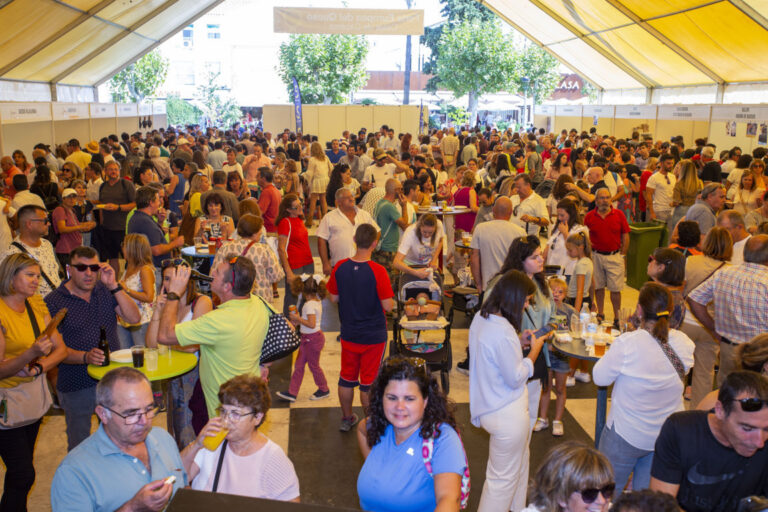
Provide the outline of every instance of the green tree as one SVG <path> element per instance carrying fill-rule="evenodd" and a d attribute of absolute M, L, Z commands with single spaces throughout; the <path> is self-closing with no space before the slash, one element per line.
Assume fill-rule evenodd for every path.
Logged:
<path fill-rule="evenodd" d="M 493 93 L 509 89 L 512 85 L 513 71 L 515 67 L 515 57 L 512 51 L 513 45 L 511 37 L 503 33 L 498 20 L 483 23 L 478 20 L 468 20 L 444 29 L 439 43 L 436 73 L 440 79 L 440 84 L 453 92 L 456 97 L 468 95 L 468 107 L 470 124 L 474 124 L 476 120 L 479 96 L 485 93 Z"/>
<path fill-rule="evenodd" d="M 368 52 L 368 42 L 364 36 L 335 34 L 331 35 L 321 34 L 292 34 L 288 41 L 280 45 L 278 73 L 286 88 L 290 101 L 294 101 L 292 80 L 294 76 L 298 80 L 303 104 L 334 104 L 343 103 L 350 93 L 361 88 L 367 83 L 366 60 Z"/>
<path fill-rule="evenodd" d="M 513 82 L 516 92 L 521 93 L 525 92 L 529 97 L 535 93 L 535 103 L 540 104 L 546 99 L 550 97 L 560 80 L 559 61 L 538 45 L 531 43 L 515 51 L 514 61 Z M 526 77 L 530 80 L 529 91 L 522 91 L 522 77 Z"/>
<path fill-rule="evenodd" d="M 213 125 L 228 127 L 241 120 L 243 114 L 233 98 L 225 91 L 227 91 L 219 82 L 220 73 L 209 73 L 207 77 L 203 80 L 203 84 L 198 86 L 197 91 L 197 95 L 203 107 L 203 113 L 210 121 Z"/>
<path fill-rule="evenodd" d="M 169 95 L 166 100 L 166 106 L 168 122 L 172 125 L 180 125 L 199 124 L 201 118 L 203 113 L 200 109 L 187 101 L 175 95 Z"/>
<path fill-rule="evenodd" d="M 115 75 L 109 80 L 108 85 L 114 102 L 139 102 L 145 98 L 154 95 L 157 90 L 166 80 L 168 69 L 168 60 L 163 57 L 158 50 L 153 50 L 142 57 Z"/>
<path fill-rule="evenodd" d="M 437 61 L 439 53 L 439 42 L 445 27 L 450 27 L 465 21 L 475 20 L 484 23 L 492 22 L 496 17 L 492 11 L 476 0 L 441 0 L 442 5 L 441 13 L 447 21 L 436 26 L 426 27 L 424 34 L 420 39 L 420 43 L 430 48 L 430 54 L 423 64 L 423 72 L 432 75 L 426 86 L 428 91 L 435 92 L 440 85 L 440 78 L 437 74 Z"/>

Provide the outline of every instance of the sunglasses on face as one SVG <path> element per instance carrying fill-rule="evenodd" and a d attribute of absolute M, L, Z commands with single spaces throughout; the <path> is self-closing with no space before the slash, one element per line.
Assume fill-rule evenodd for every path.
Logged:
<path fill-rule="evenodd" d="M 34 219 L 30 219 L 31 221 L 36 222 L 41 222 L 45 224 L 50 224 L 50 220 L 47 218 L 36 218 Z"/>
<path fill-rule="evenodd" d="M 176 258 L 172 259 L 165 259 L 161 261 L 161 269 L 166 269 L 166 268 L 179 266 L 186 263 L 183 259 L 179 258 Z"/>
<path fill-rule="evenodd" d="M 615 483 L 610 483 L 599 489 L 593 488 L 580 491 L 580 494 L 584 503 L 589 504 L 593 503 L 598 497 L 598 493 L 603 495 L 604 498 L 608 500 L 611 499 L 615 489 Z"/>
<path fill-rule="evenodd" d="M 756 412 L 762 409 L 765 404 L 768 404 L 768 401 L 757 398 L 744 398 L 742 399 L 736 399 L 732 400 L 741 404 L 742 411 L 747 412 Z"/>
<path fill-rule="evenodd" d="M 96 272 L 100 270 L 100 265 L 98 264 L 70 264 L 69 267 L 74 268 L 80 272 L 84 272 L 87 270 L 91 270 L 92 272 Z"/>

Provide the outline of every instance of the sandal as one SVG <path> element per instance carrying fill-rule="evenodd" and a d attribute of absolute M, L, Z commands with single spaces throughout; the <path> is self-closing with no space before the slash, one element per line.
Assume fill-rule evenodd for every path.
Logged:
<path fill-rule="evenodd" d="M 597 313 L 596 316 L 598 322 L 602 323 L 605 319 L 605 315 L 601 313 Z"/>

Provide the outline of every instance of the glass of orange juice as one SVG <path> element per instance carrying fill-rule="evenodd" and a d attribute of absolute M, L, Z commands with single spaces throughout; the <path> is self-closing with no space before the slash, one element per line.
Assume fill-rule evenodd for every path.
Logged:
<path fill-rule="evenodd" d="M 206 436 L 203 440 L 203 446 L 210 451 L 215 451 L 223 441 L 226 436 L 229 432 L 229 429 L 221 428 L 221 430 L 212 436 Z"/>

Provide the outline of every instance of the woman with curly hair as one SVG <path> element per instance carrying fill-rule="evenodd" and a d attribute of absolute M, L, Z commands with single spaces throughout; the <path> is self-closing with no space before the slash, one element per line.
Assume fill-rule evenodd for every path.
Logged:
<path fill-rule="evenodd" d="M 607 458 L 596 449 L 575 441 L 567 441 L 557 445 L 548 452 L 537 471 L 529 488 L 530 505 L 521 512 L 580 512 L 585 511 L 608 512 L 615 486 L 611 465 Z"/>
<path fill-rule="evenodd" d="M 361 508 L 370 511 L 422 512 L 427 510 L 458 511 L 462 492 L 462 477 L 468 477 L 468 468 L 461 440 L 457 432 L 453 406 L 442 393 L 423 359 L 393 356 L 385 360 L 370 390 L 370 406 L 367 421 L 360 422 L 358 429 L 358 441 L 365 460 L 359 475 L 357 487 Z"/>

